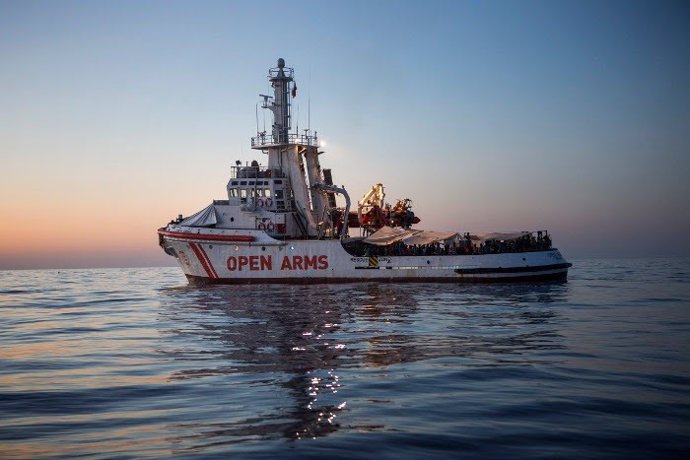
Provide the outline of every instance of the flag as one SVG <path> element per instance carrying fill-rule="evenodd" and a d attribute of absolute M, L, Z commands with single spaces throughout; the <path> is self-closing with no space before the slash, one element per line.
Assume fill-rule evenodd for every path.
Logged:
<path fill-rule="evenodd" d="M 297 87 L 296 83 L 297 82 L 293 83 L 293 87 L 291 93 L 291 95 L 294 99 L 296 97 L 297 91 Z"/>

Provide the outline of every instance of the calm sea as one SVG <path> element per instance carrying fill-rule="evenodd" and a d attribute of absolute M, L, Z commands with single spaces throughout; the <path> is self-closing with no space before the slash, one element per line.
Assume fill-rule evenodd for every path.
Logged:
<path fill-rule="evenodd" d="M 463 285 L 401 285 L 379 284 L 190 288 L 178 268 L 0 271 L 0 457 L 5 458 L 362 458 L 689 458 L 690 450 L 690 259 L 646 259 L 642 260 L 575 260 L 567 284 Z"/>

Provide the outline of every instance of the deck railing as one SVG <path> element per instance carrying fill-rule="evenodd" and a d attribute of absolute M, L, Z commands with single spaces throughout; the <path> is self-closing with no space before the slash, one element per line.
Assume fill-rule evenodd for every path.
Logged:
<path fill-rule="evenodd" d="M 251 148 L 258 148 L 285 145 L 295 145 L 318 146 L 318 139 L 316 133 L 314 135 L 310 135 L 294 133 L 288 133 L 285 139 L 281 141 L 280 137 L 264 133 L 260 133 L 255 137 L 251 137 Z"/>

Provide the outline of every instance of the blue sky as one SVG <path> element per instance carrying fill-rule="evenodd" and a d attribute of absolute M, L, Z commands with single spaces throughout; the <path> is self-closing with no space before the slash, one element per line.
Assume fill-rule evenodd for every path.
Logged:
<path fill-rule="evenodd" d="M 376 1 L 362 2 L 0 1 L 0 195 L 0 212 L 12 225 L 0 229 L 0 267 L 157 265 L 170 262 L 156 245 L 155 229 L 179 213 L 189 214 L 222 196 L 231 164 L 256 158 L 248 143 L 256 129 L 255 105 L 267 86 L 266 71 L 281 56 L 295 69 L 299 91 L 294 108 L 301 129 L 307 127 L 307 107 L 311 105 L 311 126 L 328 145 L 322 163 L 356 200 L 375 182 L 384 182 L 389 199 L 412 197 L 422 228 L 465 231 L 551 229 L 557 245 L 569 256 L 611 256 L 690 255 L 689 231 L 690 161 L 690 6 L 687 2 L 583 1 L 410 2 Z"/>

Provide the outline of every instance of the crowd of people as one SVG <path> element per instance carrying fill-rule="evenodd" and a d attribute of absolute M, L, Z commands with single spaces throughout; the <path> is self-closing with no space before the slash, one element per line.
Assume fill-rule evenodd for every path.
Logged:
<path fill-rule="evenodd" d="M 526 232 L 521 237 L 503 240 L 495 239 L 480 240 L 466 232 L 461 238 L 450 241 L 419 245 L 409 245 L 400 241 L 389 245 L 383 246 L 365 244 L 352 249 L 360 256 L 421 256 L 444 255 L 473 255 L 507 253 L 524 252 L 551 249 L 552 242 L 548 232 L 537 231 L 535 237 L 534 233 Z"/>
<path fill-rule="evenodd" d="M 478 254 L 487 254 L 511 252 L 522 252 L 540 250 L 550 249 L 552 244 L 551 239 L 547 232 L 538 231 L 536 237 L 531 233 L 526 233 L 522 236 L 518 238 L 506 240 L 502 240 L 490 239 L 483 242 L 476 248 Z"/>

